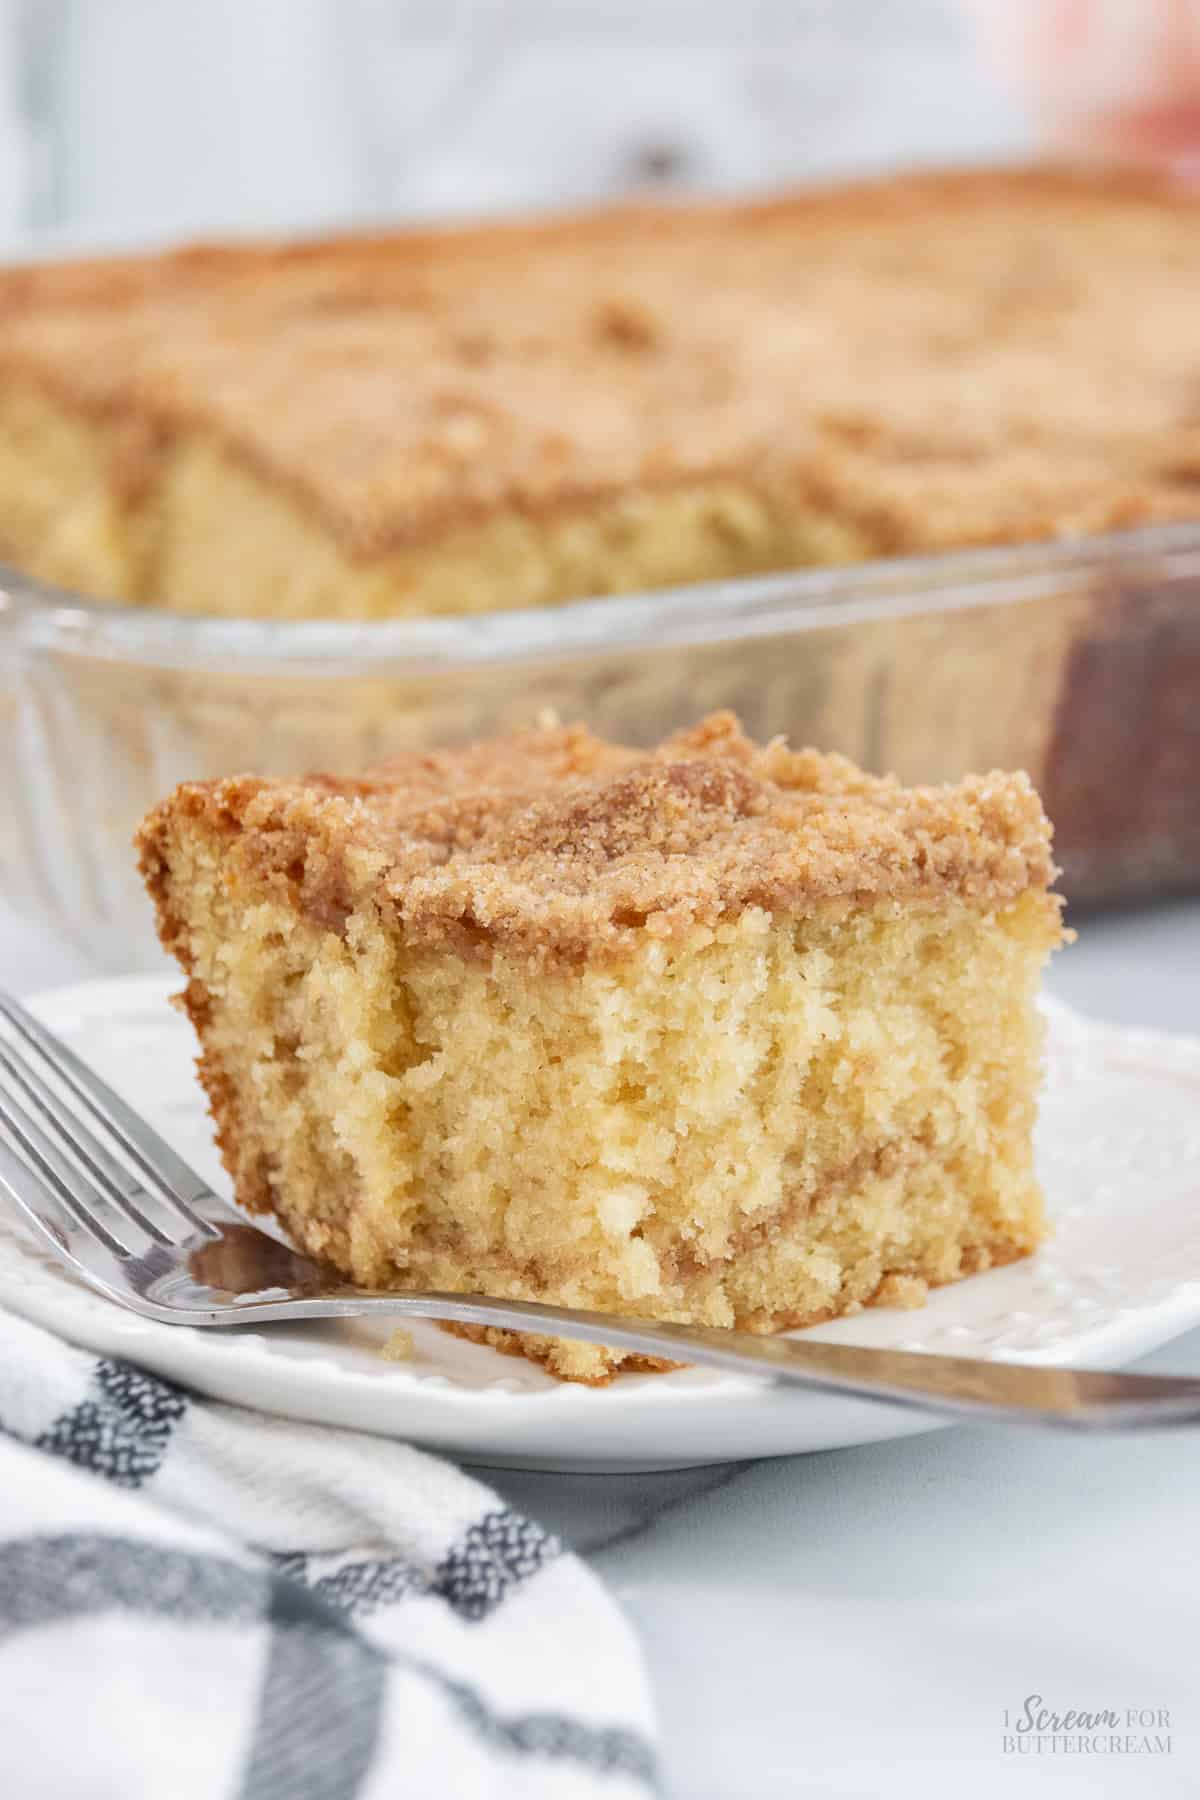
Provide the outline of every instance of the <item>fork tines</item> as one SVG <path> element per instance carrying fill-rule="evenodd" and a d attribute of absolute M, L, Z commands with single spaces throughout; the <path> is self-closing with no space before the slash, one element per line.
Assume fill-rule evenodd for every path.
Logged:
<path fill-rule="evenodd" d="M 111 1254 L 122 1259 L 144 1250 L 138 1234 L 169 1250 L 198 1235 L 217 1237 L 220 1231 L 197 1209 L 211 1198 L 210 1190 L 142 1119 L 68 1048 L 16 1001 L 0 992 L 0 1015 L 13 1029 L 0 1037 L 0 1184 L 28 1215 L 33 1184 L 43 1201 L 55 1204 Z M 82 1113 L 102 1127 L 103 1137 L 90 1127 Z"/>

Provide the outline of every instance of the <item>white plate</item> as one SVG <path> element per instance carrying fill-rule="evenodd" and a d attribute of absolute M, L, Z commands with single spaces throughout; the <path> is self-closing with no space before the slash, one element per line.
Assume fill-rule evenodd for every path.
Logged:
<path fill-rule="evenodd" d="M 164 1326 L 128 1314 L 79 1286 L 10 1224 L 0 1221 L 0 1302 L 92 1349 L 133 1359 L 213 1397 L 296 1418 L 351 1426 L 495 1465 L 590 1470 L 667 1468 L 817 1450 L 902 1436 L 932 1428 L 921 1414 L 695 1369 L 655 1376 L 625 1376 L 599 1391 L 555 1382 L 537 1367 L 417 1324 L 415 1359 L 398 1365 L 379 1354 L 389 1327 L 356 1321 L 220 1331 Z M 1034 1258 L 936 1292 L 921 1312 L 877 1310 L 815 1330 L 830 1340 L 1099 1367 L 1117 1365 L 1200 1323 L 1200 1041 L 1096 1026 L 1054 1004 L 1037 1156 L 1056 1228 L 1052 1243 Z M 153 976 L 90 983 L 42 995 L 33 1009 L 149 1117 L 217 1187 L 228 1193 L 194 1076 L 191 1028 L 166 1004 L 172 980 Z"/>

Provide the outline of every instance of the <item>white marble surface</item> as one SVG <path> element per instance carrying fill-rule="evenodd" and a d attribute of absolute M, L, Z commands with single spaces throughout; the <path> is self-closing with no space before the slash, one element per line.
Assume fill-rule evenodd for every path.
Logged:
<path fill-rule="evenodd" d="M 749 1465 L 640 1477 L 574 1477 L 493 1472 L 495 1485 L 578 1544 L 612 1585 L 642 1634 L 665 1729 L 665 1790 L 672 1800 L 791 1800 L 792 1796 L 998 1800 L 1013 1796 L 1192 1796 L 1200 1783 L 1200 1681 L 1196 1677 L 1194 1621 L 1200 1610 L 1200 1543 L 1195 1529 L 1200 1433 L 1090 1441 L 965 1427 L 887 1445 Z M 1200 1025 L 1200 899 L 1080 919 L 1080 941 L 1058 959 L 1051 985 L 1060 996 L 1094 1015 L 1176 1031 Z M 1169 1754 L 1005 1754 L 1004 1710 L 1015 1716 L 1039 1693 L 1048 1708 L 1169 1712 Z M 42 930 L 0 912 L 0 982 L 25 992 L 85 975 L 84 962 Z M 1150 1358 L 1150 1367 L 1200 1373 L 1200 1331 Z"/>

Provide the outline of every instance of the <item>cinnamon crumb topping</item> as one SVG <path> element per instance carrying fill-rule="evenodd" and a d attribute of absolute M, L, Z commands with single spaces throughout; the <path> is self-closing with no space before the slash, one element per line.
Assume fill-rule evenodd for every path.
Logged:
<path fill-rule="evenodd" d="M 635 297 L 624 295 L 610 298 L 602 302 L 596 309 L 597 334 L 603 339 L 628 350 L 644 350 L 652 348 L 663 335 L 662 327 L 655 315 L 646 304 Z"/>
<path fill-rule="evenodd" d="M 876 555 L 1035 538 L 1196 516 L 1196 291 L 1200 273 L 1200 206 L 1183 185 L 1115 171 L 983 170 L 915 174 L 739 204 L 629 209 L 533 224 L 202 247 L 171 254 L 0 269 L 1 364 L 118 431 L 117 476 L 139 491 L 153 478 L 164 447 L 199 436 L 293 499 L 353 558 L 370 559 L 500 516 L 536 517 L 734 478 L 763 504 L 837 519 Z M 448 421 L 439 398 L 453 384 L 465 405 Z"/>
<path fill-rule="evenodd" d="M 150 888 L 161 887 L 168 838 L 196 827 L 223 837 L 229 883 L 255 876 L 290 892 L 294 903 L 332 931 L 365 904 L 394 919 L 408 940 L 479 955 L 501 950 L 539 965 L 618 955 L 646 934 L 668 940 L 715 929 L 751 908 L 802 913 L 833 904 L 961 899 L 985 909 L 1004 906 L 1028 888 L 1045 888 L 1053 878 L 1049 823 L 1026 775 L 994 773 L 945 787 L 902 788 L 893 777 L 871 777 L 840 756 L 749 741 L 730 713 L 716 713 L 649 752 L 607 743 L 580 726 L 553 725 L 452 750 L 404 754 L 357 778 L 239 779 L 184 785 L 145 821 L 138 839 Z"/>

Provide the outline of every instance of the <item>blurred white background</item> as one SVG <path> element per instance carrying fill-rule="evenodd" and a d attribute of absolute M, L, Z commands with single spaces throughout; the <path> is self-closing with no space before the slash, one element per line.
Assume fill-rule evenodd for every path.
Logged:
<path fill-rule="evenodd" d="M 893 163 L 1003 157 L 1026 147 L 1031 133 L 1019 106 L 977 50 L 970 0 L 596 0 L 0 0 L 0 249 L 49 233 L 103 243 L 411 215 L 503 211 L 633 192 L 742 189 Z"/>

